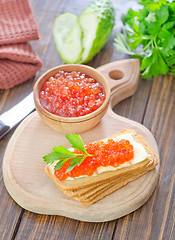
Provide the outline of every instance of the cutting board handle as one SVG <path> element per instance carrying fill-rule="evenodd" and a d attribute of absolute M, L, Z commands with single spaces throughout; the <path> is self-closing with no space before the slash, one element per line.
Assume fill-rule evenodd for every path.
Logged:
<path fill-rule="evenodd" d="M 135 92 L 138 86 L 140 73 L 140 63 L 139 59 L 125 59 L 127 60 L 122 60 L 109 63 L 97 68 L 97 70 L 105 76 L 108 80 L 111 90 L 111 98 L 110 107 L 113 108 L 116 104 L 130 96 L 132 96 Z"/>

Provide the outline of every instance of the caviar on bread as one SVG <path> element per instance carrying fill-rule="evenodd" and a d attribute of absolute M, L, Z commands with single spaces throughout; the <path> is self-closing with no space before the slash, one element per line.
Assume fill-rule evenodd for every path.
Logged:
<path fill-rule="evenodd" d="M 159 160 L 158 157 L 151 148 L 151 147 L 144 137 L 137 133 L 133 130 L 125 129 L 106 139 L 101 140 L 86 144 L 85 146 L 85 150 L 81 151 L 73 148 L 69 150 L 75 155 L 72 158 L 68 159 L 57 169 L 55 169 L 56 164 L 60 165 L 59 163 L 62 159 L 50 162 L 45 169 L 46 174 L 53 180 L 61 191 L 68 196 L 73 198 L 85 206 L 91 205 L 111 193 L 124 186 L 128 183 L 138 178 L 152 169 L 157 165 Z M 74 158 L 74 161 L 70 160 Z"/>

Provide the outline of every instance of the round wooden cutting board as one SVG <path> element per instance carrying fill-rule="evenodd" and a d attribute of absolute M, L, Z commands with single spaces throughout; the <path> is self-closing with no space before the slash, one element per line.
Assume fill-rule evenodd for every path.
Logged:
<path fill-rule="evenodd" d="M 87 207 L 82 207 L 79 203 L 63 194 L 56 186 L 52 180 L 47 177 L 44 170 L 45 164 L 42 157 L 52 150 L 53 146 L 63 145 L 66 147 L 70 147 L 64 135 L 53 130 L 42 121 L 36 111 L 25 119 L 18 127 L 10 140 L 5 153 L 3 163 L 3 176 L 5 185 L 12 198 L 23 208 L 33 212 L 43 214 L 60 215 L 83 221 L 96 222 L 102 222 L 112 220 L 123 216 L 135 210 L 144 204 L 149 198 L 154 190 L 158 180 L 159 170 L 159 165 L 153 170 L 118 190 L 92 205 Z M 144 136 L 151 145 L 155 152 L 158 154 L 158 148 L 155 139 L 148 129 L 138 123 L 117 115 L 112 110 L 112 105 L 133 94 L 136 89 L 138 84 L 139 66 L 137 60 L 126 60 L 113 63 L 112 67 L 107 64 L 98 69 L 104 74 L 109 73 L 107 77 L 115 79 L 121 76 L 119 81 L 114 84 L 110 78 L 112 92 L 111 105 L 100 123 L 87 132 L 80 134 L 85 144 L 89 142 L 101 139 L 108 137 L 125 128 L 129 129 L 133 129 Z M 135 75 L 131 76 L 132 72 L 126 77 L 125 71 L 122 65 L 125 65 L 128 72 L 135 67 Z"/>

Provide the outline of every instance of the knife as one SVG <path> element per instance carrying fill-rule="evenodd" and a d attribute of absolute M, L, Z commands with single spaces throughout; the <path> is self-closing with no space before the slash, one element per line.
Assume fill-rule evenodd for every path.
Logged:
<path fill-rule="evenodd" d="M 33 98 L 33 92 L 32 92 L 20 102 L 12 108 L 6 112 L 1 115 L 0 116 L 0 139 L 6 134 L 14 127 L 31 112 L 35 107 L 34 101 Z"/>

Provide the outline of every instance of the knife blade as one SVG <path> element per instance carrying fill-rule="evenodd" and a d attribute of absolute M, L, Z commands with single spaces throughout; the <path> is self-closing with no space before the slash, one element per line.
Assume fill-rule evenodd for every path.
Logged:
<path fill-rule="evenodd" d="M 6 112 L 5 112 L 1 115 L 0 116 L 0 139 L 6 134 L 22 120 L 35 108 L 35 106 L 33 98 L 33 92 L 31 93 L 16 105 Z"/>

